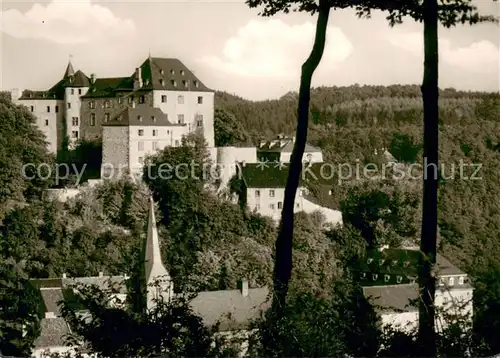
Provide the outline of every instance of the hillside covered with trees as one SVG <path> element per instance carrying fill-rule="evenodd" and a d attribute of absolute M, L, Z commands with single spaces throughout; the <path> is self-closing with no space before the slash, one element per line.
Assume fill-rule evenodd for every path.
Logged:
<path fill-rule="evenodd" d="M 251 287 L 269 285 L 272 279 L 273 253 L 277 230 L 269 219 L 218 198 L 204 189 L 207 183 L 199 180 L 178 180 L 152 179 L 140 184 L 124 181 L 89 187 L 79 196 L 64 203 L 46 201 L 42 195 L 43 189 L 52 186 L 52 181 L 19 181 L 18 173 L 25 163 L 52 163 L 57 159 L 46 152 L 32 114 L 1 97 L 0 163 L 5 170 L 0 173 L 2 187 L 0 219 L 0 260 L 7 263 L 0 272 L 0 305 L 9 309 L 0 312 L 0 350 L 5 354 L 24 354 L 30 349 L 37 331 L 35 294 L 29 294 L 28 278 L 60 277 L 64 273 L 73 276 L 91 276 L 99 273 L 135 275 L 142 264 L 141 251 L 147 224 L 148 197 L 151 192 L 158 205 L 157 217 L 164 261 L 173 278 L 176 291 L 194 291 L 236 288 L 238 279 L 247 278 Z M 322 217 L 298 213 L 294 233 L 294 257 L 289 320 L 278 325 L 294 343 L 274 341 L 273 337 L 263 336 L 276 355 L 338 355 L 346 352 L 355 356 L 371 355 L 378 342 L 370 311 L 358 308 L 365 306 L 355 282 L 342 275 L 349 264 L 362 253 L 367 244 L 389 242 L 397 246 L 402 240 L 419 238 L 421 184 L 419 180 L 347 180 L 331 188 L 331 195 L 322 198 L 343 211 L 345 224 L 343 229 L 320 230 Z M 500 163 L 500 97 L 494 94 L 458 92 L 450 89 L 441 93 L 440 160 L 446 164 L 441 182 L 439 209 L 440 251 L 471 276 L 475 289 L 474 299 L 475 325 L 473 337 L 477 346 L 486 342 L 487 349 L 475 351 L 478 356 L 500 352 L 496 335 L 500 328 L 500 248 L 497 241 L 500 228 L 500 180 L 497 174 Z M 368 87 L 352 86 L 345 88 L 316 88 L 312 92 L 310 143 L 321 148 L 328 163 L 380 163 L 380 148 L 386 147 L 401 162 L 410 164 L 421 161 L 422 109 L 419 86 Z M 280 133 L 291 134 L 295 130 L 297 99 L 291 92 L 279 100 L 254 103 L 219 91 L 216 95 L 216 144 L 242 146 L 253 145 Z M 167 148 L 151 158 L 152 163 L 203 162 L 208 154 L 198 137 L 185 138 L 182 147 Z M 464 180 L 458 176 L 460 162 L 481 163 L 480 180 Z M 330 333 L 319 350 L 311 340 L 318 337 L 324 328 L 316 323 L 323 316 Z M 119 330 L 113 330 L 114 344 L 125 344 Z M 18 323 L 28 324 L 32 332 L 24 337 Z M 452 356 L 466 351 L 455 344 Z M 372 343 L 361 348 L 358 343 L 366 338 Z M 456 167 L 456 179 L 450 179 L 452 164 Z M 346 311 L 353 320 L 338 320 Z M 68 161 L 82 163 L 81 158 L 69 157 Z M 268 349 L 257 355 L 271 354 Z M 452 345 L 446 340 L 444 349 Z M 472 175 L 466 167 L 465 175 Z"/>

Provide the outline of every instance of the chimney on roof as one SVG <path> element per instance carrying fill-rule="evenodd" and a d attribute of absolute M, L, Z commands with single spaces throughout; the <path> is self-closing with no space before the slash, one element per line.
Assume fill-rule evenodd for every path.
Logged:
<path fill-rule="evenodd" d="M 96 79 L 96 75 L 97 74 L 93 73 L 91 75 L 91 84 L 94 84 Z"/>
<path fill-rule="evenodd" d="M 134 90 L 136 90 L 143 87 L 142 75 L 141 70 L 140 68 L 136 68 L 135 74 L 134 85 Z"/>
<path fill-rule="evenodd" d="M 248 283 L 248 281 L 243 279 L 239 281 L 239 286 L 238 284 L 241 293 L 243 297 L 247 297 L 249 292 Z"/>

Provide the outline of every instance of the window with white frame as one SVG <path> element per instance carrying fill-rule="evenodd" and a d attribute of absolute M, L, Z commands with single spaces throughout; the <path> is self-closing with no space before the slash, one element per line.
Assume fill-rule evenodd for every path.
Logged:
<path fill-rule="evenodd" d="M 184 96 L 180 95 L 178 97 L 178 102 L 179 104 L 183 104 L 184 102 Z"/>
<path fill-rule="evenodd" d="M 110 113 L 105 113 L 105 119 L 104 117 L 105 121 L 106 122 L 110 120 Z"/>
<path fill-rule="evenodd" d="M 78 126 L 78 117 L 72 117 L 72 126 Z"/>
<path fill-rule="evenodd" d="M 95 100 L 94 102 L 93 100 L 89 102 L 89 108 L 91 109 L 95 109 Z"/>
<path fill-rule="evenodd" d="M 140 141 L 138 143 L 138 149 L 139 151 L 143 151 L 144 149 L 144 142 Z"/>
<path fill-rule="evenodd" d="M 203 97 L 202 96 L 198 96 L 197 99 L 197 103 L 199 104 L 203 104 Z"/>
<path fill-rule="evenodd" d="M 109 100 L 105 100 L 104 103 L 104 107 L 106 108 L 110 108 L 110 101 Z"/>
<path fill-rule="evenodd" d="M 449 279 L 448 285 L 449 283 L 449 286 L 453 286 L 454 284 L 454 279 L 455 278 L 451 277 Z"/>
<path fill-rule="evenodd" d="M 152 131 L 152 136 L 157 136 L 157 131 L 158 130 L 154 129 Z"/>
<path fill-rule="evenodd" d="M 78 139 L 79 135 L 78 131 L 72 131 L 72 138 L 74 139 Z"/>
<path fill-rule="evenodd" d="M 144 134 L 144 130 L 143 129 L 139 129 L 138 132 L 138 136 L 143 136 Z"/>
<path fill-rule="evenodd" d="M 278 209 L 282 209 L 282 202 L 278 202 L 278 203 L 277 206 L 278 204 Z"/>
<path fill-rule="evenodd" d="M 271 197 L 275 197 L 275 190 L 269 190 L 269 196 Z"/>
<path fill-rule="evenodd" d="M 462 276 L 459 277 L 459 283 L 458 281 L 459 285 L 463 285 L 464 283 L 464 277 Z"/>
<path fill-rule="evenodd" d="M 178 114 L 178 124 L 184 124 L 184 114 Z"/>
<path fill-rule="evenodd" d="M 47 106 L 47 112 L 50 113 L 50 106 Z"/>
<path fill-rule="evenodd" d="M 158 148 L 158 141 L 157 143 L 156 141 L 152 143 L 152 146 L 153 150 L 157 150 Z"/>
<path fill-rule="evenodd" d="M 275 209 L 275 204 L 270 204 L 269 207 L 272 211 L 273 210 Z"/>
<path fill-rule="evenodd" d="M 255 197 L 260 197 L 260 190 L 255 190 Z"/>
<path fill-rule="evenodd" d="M 161 97 L 161 101 L 162 103 L 166 103 L 167 101 L 167 96 L 166 95 L 162 95 Z"/>
<path fill-rule="evenodd" d="M 96 122 L 96 120 L 95 113 L 91 113 L 90 116 L 90 126 L 95 126 Z"/>
<path fill-rule="evenodd" d="M 47 119 L 45 119 L 45 126 L 48 126 L 49 124 L 49 120 Z"/>
<path fill-rule="evenodd" d="M 139 103 L 141 104 L 145 103 L 145 96 L 143 95 L 142 94 L 139 98 Z"/>

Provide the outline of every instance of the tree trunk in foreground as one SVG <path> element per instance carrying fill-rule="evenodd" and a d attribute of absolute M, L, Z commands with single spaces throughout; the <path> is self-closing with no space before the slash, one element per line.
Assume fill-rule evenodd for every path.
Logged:
<path fill-rule="evenodd" d="M 438 98 L 439 94 L 438 89 L 438 13 L 437 0 L 424 0 L 424 51 L 425 55 L 424 66 L 424 74 L 422 88 L 424 115 L 424 163 L 423 200 L 422 225 L 420 250 L 423 256 L 419 266 L 419 282 L 421 297 L 419 308 L 419 355 L 423 357 L 436 357 L 435 312 L 434 302 L 436 283 L 436 278 L 432 272 L 436 261 L 437 231 L 437 213 L 438 179 L 439 174 L 438 165 L 438 145 L 439 127 L 438 123 L 439 115 Z"/>
<path fill-rule="evenodd" d="M 275 247 L 276 251 L 274 271 L 274 285 L 273 310 L 277 315 L 277 319 L 281 317 L 285 305 L 287 292 L 292 269 L 292 246 L 294 219 L 294 209 L 296 193 L 298 188 L 302 167 L 302 160 L 307 138 L 311 82 L 313 74 L 320 62 L 324 51 L 330 7 L 324 4 L 325 1 L 320 0 L 314 44 L 311 52 L 309 56 L 302 66 L 298 106 L 298 117 L 295 143 L 291 157 L 290 164 L 285 192 L 279 232 Z"/>

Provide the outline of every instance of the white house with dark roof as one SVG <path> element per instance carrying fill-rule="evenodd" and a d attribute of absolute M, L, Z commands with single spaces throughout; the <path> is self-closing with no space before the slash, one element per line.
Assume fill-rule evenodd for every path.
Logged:
<path fill-rule="evenodd" d="M 72 286 L 76 284 L 95 285 L 101 289 L 113 288 L 114 302 L 118 304 L 125 301 L 127 294 L 126 284 L 127 276 L 105 276 L 101 272 L 98 276 L 69 278 L 64 274 L 62 278 L 37 279 L 31 280 L 34 285 L 40 289 L 45 316 L 41 320 L 41 333 L 35 342 L 34 357 L 43 357 L 49 352 L 68 352 L 75 348 L 65 344 L 64 336 L 72 332 L 62 316 L 58 304 L 63 298 L 70 299 L 76 294 Z M 268 287 L 248 288 L 248 282 L 243 280 L 238 290 L 205 291 L 199 293 L 191 301 L 191 306 L 195 314 L 199 315 L 207 326 L 217 326 L 219 334 L 228 337 L 247 338 L 250 323 L 259 317 L 270 305 Z M 173 284 L 168 271 L 163 264 L 160 252 L 160 245 L 154 212 L 154 204 L 151 199 L 148 223 L 148 231 L 145 248 L 145 271 L 147 287 L 147 309 L 152 309 L 156 303 L 155 299 L 169 300 L 174 296 Z M 245 343 L 243 343 L 242 354 L 246 348 Z M 81 311 L 84 316 L 86 311 Z M 156 287 L 153 283 L 159 283 Z"/>
<path fill-rule="evenodd" d="M 366 297 L 369 298 L 380 314 L 383 325 L 405 330 L 415 329 L 418 325 L 418 303 L 419 293 L 416 281 L 419 256 L 419 251 L 406 249 L 383 249 L 369 251 L 365 262 L 360 262 L 358 277 Z M 473 289 L 466 274 L 451 263 L 439 253 L 436 258 L 436 271 L 438 279 L 435 296 L 435 304 L 437 311 L 436 325 L 438 329 L 447 326 L 443 315 L 456 315 L 472 321 L 473 311 Z"/>
<path fill-rule="evenodd" d="M 239 190 L 239 200 L 247 206 L 249 210 L 258 212 L 262 215 L 271 217 L 276 222 L 280 222 L 283 206 L 285 189 L 288 175 L 288 169 L 289 163 L 262 163 L 252 164 L 243 163 L 239 166 L 237 176 L 241 183 Z M 320 172 L 323 163 L 312 163 L 302 170 L 301 181 L 298 188 L 294 204 L 294 212 L 302 212 L 310 213 L 319 212 L 325 217 L 325 223 L 336 225 L 342 224 L 342 213 L 338 210 L 321 205 L 311 193 L 308 187 L 308 182 L 312 181 L 322 185 L 332 185 L 333 182 L 323 179 Z"/>
<path fill-rule="evenodd" d="M 289 163 L 291 158 L 295 142 L 295 137 L 280 135 L 275 139 L 267 141 L 262 141 L 257 149 L 258 160 L 263 161 L 267 160 L 271 162 L 278 161 L 278 162 Z M 303 156 L 303 161 L 311 163 L 323 163 L 323 155 L 321 149 L 312 146 L 308 144 L 306 144 Z"/>

